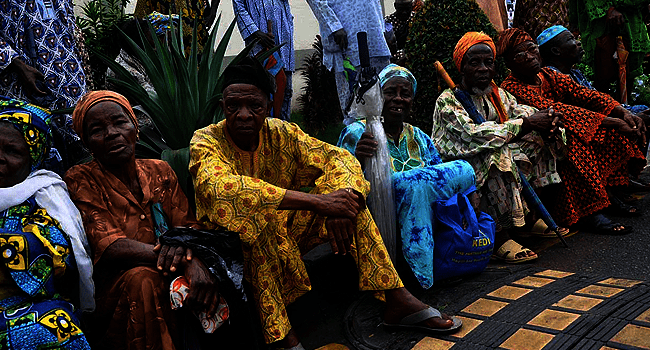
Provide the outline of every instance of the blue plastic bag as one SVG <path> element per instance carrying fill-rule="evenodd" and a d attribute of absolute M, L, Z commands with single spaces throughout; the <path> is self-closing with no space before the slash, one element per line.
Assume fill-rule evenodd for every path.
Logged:
<path fill-rule="evenodd" d="M 456 194 L 447 200 L 439 200 L 434 203 L 434 215 L 436 222 L 434 237 L 435 244 L 434 253 L 434 281 L 483 271 L 489 261 L 493 251 L 496 226 L 494 221 L 489 214 L 481 212 L 478 218 L 467 196 L 477 189 L 473 186 L 463 193 Z"/>

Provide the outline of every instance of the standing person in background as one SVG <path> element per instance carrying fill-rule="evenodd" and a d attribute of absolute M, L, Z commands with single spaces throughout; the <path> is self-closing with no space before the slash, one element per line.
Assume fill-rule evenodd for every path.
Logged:
<path fill-rule="evenodd" d="M 75 40 L 76 27 L 72 0 L 38 0 L 31 2 L 16 0 L 4 0 L 0 6 L 0 94 L 13 98 L 26 101 L 38 106 L 52 110 L 73 107 L 81 96 L 86 92 L 86 76 L 83 70 L 81 54 Z M 84 155 L 80 140 L 72 130 L 70 116 L 53 117 L 56 146 L 64 158 L 64 169 Z M 54 159 L 57 164 L 61 159 L 57 152 L 53 150 Z M 46 161 L 46 167 L 50 167 L 52 161 Z"/>
<path fill-rule="evenodd" d="M 396 41 L 396 47 L 391 46 L 392 60 L 399 65 L 404 65 L 406 59 L 406 55 L 404 49 L 409 32 L 409 26 L 414 14 L 413 8 L 414 4 L 412 0 L 395 0 L 394 5 L 396 11 L 390 15 L 386 17 L 385 21 L 393 26 L 393 30 Z"/>
<path fill-rule="evenodd" d="M 576 23 L 581 34 L 581 42 L 585 52 L 585 62 L 594 68 L 594 86 L 598 91 L 608 92 L 611 82 L 618 81 L 619 75 L 619 68 L 617 60 L 614 56 L 617 48 L 617 36 L 622 36 L 625 49 L 630 52 L 627 61 L 627 88 L 628 94 L 632 90 L 634 78 L 643 73 L 642 64 L 646 53 L 650 52 L 650 40 L 647 29 L 642 17 L 643 10 L 650 7 L 647 0 L 615 0 L 611 1 L 599 0 L 571 0 L 570 5 L 571 22 Z"/>
<path fill-rule="evenodd" d="M 260 40 L 252 52 L 253 56 L 264 49 L 270 49 L 277 45 L 283 45 L 279 51 L 286 80 L 283 101 L 280 115 L 282 120 L 290 120 L 292 91 L 292 75 L 295 70 L 293 35 L 294 30 L 293 19 L 290 9 L 289 0 L 233 0 L 233 7 L 239 30 L 247 46 L 255 39 Z M 269 22 L 272 27 L 272 34 L 268 29 Z"/>
<path fill-rule="evenodd" d="M 320 32 L 323 42 L 323 63 L 327 69 L 334 72 L 341 106 L 344 116 L 344 123 L 349 124 L 356 119 L 356 115 L 345 112 L 350 96 L 350 87 L 354 82 L 351 76 L 356 69 L 360 67 L 359 50 L 357 39 L 357 32 L 367 32 L 368 46 L 371 66 L 375 67 L 378 72 L 390 63 L 390 51 L 384 37 L 384 22 L 381 5 L 378 0 L 307 0 L 320 26 Z"/>

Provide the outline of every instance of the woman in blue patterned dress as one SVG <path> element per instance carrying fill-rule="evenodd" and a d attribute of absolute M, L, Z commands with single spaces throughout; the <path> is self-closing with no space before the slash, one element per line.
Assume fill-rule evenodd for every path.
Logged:
<path fill-rule="evenodd" d="M 50 128 L 50 115 L 48 111 L 20 101 L 3 98 L 0 102 L 0 261 L 0 349 L 90 349 L 85 337 L 79 326 L 75 304 L 86 310 L 92 310 L 94 306 L 91 262 L 87 253 L 87 244 L 79 212 L 69 198 L 65 184 L 58 175 L 38 168 L 47 156 L 51 139 Z"/>
<path fill-rule="evenodd" d="M 417 81 L 409 70 L 391 63 L 379 73 L 379 80 L 384 94 L 383 125 L 386 133 L 391 162 L 392 178 L 395 190 L 396 207 L 402 241 L 402 251 L 415 276 L 423 288 L 429 288 L 433 283 L 433 260 L 434 242 L 433 235 L 434 225 L 432 207 L 433 202 L 440 199 L 448 199 L 455 194 L 467 191 L 475 184 L 475 173 L 470 164 L 463 160 L 459 160 L 443 163 L 430 137 L 420 129 L 402 121 L 408 118 L 417 86 Z M 378 144 L 370 133 L 365 132 L 365 121 L 361 120 L 351 124 L 342 131 L 337 145 L 348 150 L 362 162 L 366 158 L 374 156 Z"/>

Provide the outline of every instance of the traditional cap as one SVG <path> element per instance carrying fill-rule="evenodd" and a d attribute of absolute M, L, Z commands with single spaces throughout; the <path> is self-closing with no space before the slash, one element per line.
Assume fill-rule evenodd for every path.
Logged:
<path fill-rule="evenodd" d="M 546 29 L 538 36 L 537 37 L 537 44 L 541 46 L 542 45 L 546 43 L 555 37 L 559 34 L 565 31 L 569 30 L 563 26 L 559 25 L 555 25 Z"/>
<path fill-rule="evenodd" d="M 269 94 L 275 93 L 276 88 L 274 79 L 256 58 L 246 57 L 234 65 L 229 65 L 224 71 L 222 75 L 224 80 L 223 79 L 222 93 L 228 85 L 237 84 L 249 84 L 257 87 L 266 93 Z"/>
<path fill-rule="evenodd" d="M 486 44 L 492 49 L 493 57 L 496 55 L 496 50 L 495 45 L 493 41 L 489 36 L 482 32 L 468 32 L 464 35 L 463 35 L 456 45 L 453 54 L 453 59 L 455 64 L 459 71 L 461 70 L 461 66 L 463 58 L 467 51 L 473 46 L 479 44 Z"/>

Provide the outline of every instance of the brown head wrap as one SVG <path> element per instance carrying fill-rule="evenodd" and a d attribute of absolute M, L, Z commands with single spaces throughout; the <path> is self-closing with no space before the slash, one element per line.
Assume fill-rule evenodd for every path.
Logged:
<path fill-rule="evenodd" d="M 78 102 L 72 114 L 73 123 L 73 127 L 78 136 L 83 140 L 83 131 L 84 120 L 89 109 L 96 104 L 105 101 L 111 101 L 116 103 L 123 107 L 125 111 L 137 129 L 138 125 L 137 119 L 131 106 L 127 99 L 122 95 L 113 91 L 105 90 L 98 91 L 91 91 L 84 95 Z"/>
<path fill-rule="evenodd" d="M 493 57 L 496 53 L 495 45 L 493 41 L 489 36 L 482 32 L 467 32 L 458 42 L 455 47 L 453 54 L 453 59 L 455 64 L 459 71 L 461 70 L 461 66 L 462 60 L 466 52 L 473 46 L 479 44 L 486 44 L 492 49 Z"/>
<path fill-rule="evenodd" d="M 520 29 L 516 28 L 509 28 L 500 33 L 498 42 L 497 47 L 497 55 L 502 56 L 506 54 L 520 44 L 529 41 L 534 42 L 534 39 L 526 32 Z"/>

